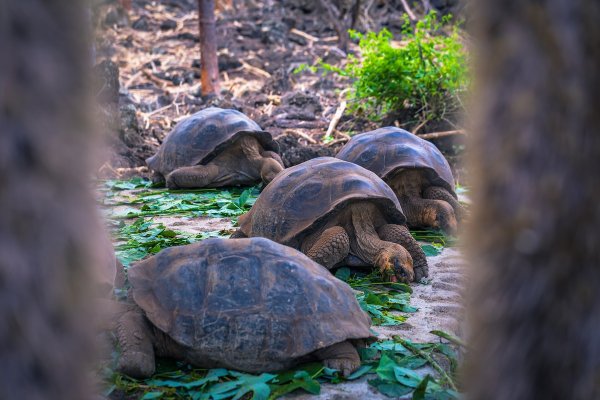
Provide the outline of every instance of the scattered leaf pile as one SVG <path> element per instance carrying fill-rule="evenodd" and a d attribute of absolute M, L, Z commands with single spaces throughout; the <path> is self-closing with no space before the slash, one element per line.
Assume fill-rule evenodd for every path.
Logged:
<path fill-rule="evenodd" d="M 368 383 L 378 391 L 390 397 L 398 397 L 412 394 L 412 399 L 450 400 L 459 398 L 454 379 L 457 363 L 457 353 L 451 345 L 443 343 L 427 343 L 417 344 L 397 337 L 394 341 L 375 342 L 368 347 L 359 350 L 363 366 L 345 379 L 337 371 L 325 367 L 319 363 L 309 363 L 290 370 L 276 374 L 249 374 L 223 369 L 202 370 L 190 368 L 182 363 L 168 364 L 168 360 L 161 360 L 166 365 L 154 377 L 144 380 L 137 380 L 118 374 L 113 375 L 107 395 L 119 391 L 129 394 L 139 394 L 144 393 L 141 399 L 178 399 L 211 400 L 249 398 L 256 400 L 275 399 L 299 389 L 315 395 L 320 394 L 322 382 L 335 384 L 358 379 L 367 375 Z M 437 360 L 445 360 L 446 371 Z M 433 371 L 437 372 L 440 378 L 433 378 Z M 440 336 L 449 335 L 439 331 Z"/>
<path fill-rule="evenodd" d="M 415 399 L 457 399 L 458 395 L 453 379 L 457 363 L 457 353 L 449 343 L 413 343 L 396 336 L 393 341 L 376 342 L 359 351 L 364 365 L 346 379 L 319 363 L 307 364 L 283 373 L 254 375 L 224 369 L 198 370 L 179 362 L 160 360 L 157 374 L 146 380 L 137 380 L 112 372 L 107 396 L 118 392 L 146 399 L 192 399 L 197 400 L 242 399 L 274 399 L 299 389 L 319 395 L 322 383 L 338 383 L 368 375 L 368 383 L 381 393 L 391 397 L 410 395 Z M 188 244 L 210 237 L 228 236 L 229 232 L 210 231 L 196 234 L 176 231 L 153 221 L 152 217 L 166 215 L 228 217 L 236 217 L 247 211 L 254 203 L 259 193 L 258 188 L 246 189 L 171 191 L 153 188 L 149 180 L 134 178 L 127 181 L 106 181 L 104 205 L 108 207 L 131 206 L 125 213 L 107 212 L 113 226 L 116 254 L 125 266 L 168 247 Z M 375 273 L 367 275 L 352 272 L 347 268 L 341 268 L 335 273 L 338 278 L 345 281 L 355 290 L 360 305 L 371 317 L 374 325 L 399 325 L 409 317 L 400 313 L 411 313 L 417 310 L 410 305 L 410 285 L 382 281 Z M 438 255 L 445 246 L 452 244 L 453 240 L 436 231 L 425 230 L 412 232 L 417 240 L 429 242 L 422 246 L 428 256 Z M 433 333 L 459 347 L 464 344 L 445 332 L 434 331 Z M 129 190 L 127 196 L 119 192 Z"/>

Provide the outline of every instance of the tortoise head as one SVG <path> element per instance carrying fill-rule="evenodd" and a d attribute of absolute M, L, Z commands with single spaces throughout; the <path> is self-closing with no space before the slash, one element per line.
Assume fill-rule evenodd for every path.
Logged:
<path fill-rule="evenodd" d="M 458 227 L 457 219 L 453 208 L 447 203 L 443 201 L 436 201 L 435 218 L 432 223 L 433 227 L 443 230 L 446 233 L 450 235 L 456 235 Z"/>
<path fill-rule="evenodd" d="M 379 269 L 385 279 L 394 282 L 400 281 L 406 283 L 412 282 L 414 278 L 413 262 L 412 258 L 406 249 L 400 245 L 391 242 L 390 245 L 382 250 L 377 257 L 375 261 L 375 264 Z"/>
<path fill-rule="evenodd" d="M 264 158 L 262 164 L 260 173 L 262 181 L 266 184 L 270 183 L 275 177 L 278 174 L 284 169 L 283 165 L 278 161 L 273 158 Z"/>

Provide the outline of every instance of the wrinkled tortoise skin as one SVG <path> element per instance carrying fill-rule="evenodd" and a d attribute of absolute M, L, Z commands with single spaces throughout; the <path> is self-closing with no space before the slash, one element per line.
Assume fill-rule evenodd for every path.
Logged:
<path fill-rule="evenodd" d="M 445 188 L 456 198 L 454 181 L 451 169 L 446 159 L 435 145 L 411 133 L 396 127 L 385 127 L 354 136 L 339 152 L 336 158 L 357 164 L 373 172 L 386 181 L 400 169 L 422 169 L 427 171 L 428 178 L 432 186 L 440 186 Z"/>
<path fill-rule="evenodd" d="M 227 147 L 242 135 L 252 135 L 259 141 L 265 150 L 277 151 L 277 145 L 273 140 L 271 134 L 262 130 L 259 125 L 237 110 L 212 107 L 200 111 L 179 122 L 167 136 L 156 154 L 146 160 L 147 165 L 153 170 L 166 176 L 171 172 L 181 167 L 207 164 Z"/>
<path fill-rule="evenodd" d="M 316 230 L 332 215 L 345 207 L 350 201 L 369 200 L 375 202 L 384 213 L 389 223 L 403 225 L 406 220 L 396 196 L 390 187 L 375 174 L 355 164 L 329 157 L 322 157 L 310 160 L 281 172 L 263 191 L 249 212 L 239 218 L 241 232 L 249 237 L 260 236 L 297 248 L 305 236 Z"/>
<path fill-rule="evenodd" d="M 328 270 L 314 262 L 298 251 L 262 238 L 246 239 L 210 239 L 194 244 L 166 249 L 129 269 L 129 278 L 134 301 L 141 307 L 152 324 L 185 348 L 191 357 L 215 365 L 252 371 L 276 370 L 289 367 L 296 358 L 344 340 L 370 337 L 370 318 L 361 309 L 351 288 L 345 283 L 332 276 Z"/>

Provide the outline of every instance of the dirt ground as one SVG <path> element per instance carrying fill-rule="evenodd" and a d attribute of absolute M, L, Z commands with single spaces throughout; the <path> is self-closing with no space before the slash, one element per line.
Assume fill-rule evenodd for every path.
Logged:
<path fill-rule="evenodd" d="M 191 114 L 211 105 L 239 109 L 276 137 L 286 166 L 290 166 L 317 156 L 333 156 L 350 135 L 393 123 L 408 130 L 414 130 L 413 122 L 393 121 L 371 122 L 365 115 L 347 114 L 342 117 L 326 144 L 323 138 L 340 102 L 342 91 L 351 85 L 347 79 L 336 75 L 296 71 L 301 65 L 314 65 L 320 60 L 333 65 L 344 65 L 347 54 L 339 49 L 336 33 L 316 0 L 290 1 L 246 1 L 218 2 L 217 19 L 218 54 L 222 92 L 218 98 L 207 99 L 200 96 L 200 71 L 197 4 L 196 0 L 174 0 L 155 2 L 144 0 L 133 0 L 131 9 L 125 10 L 118 1 L 107 0 L 95 9 L 94 19 L 97 35 L 95 48 L 98 97 L 103 105 L 100 118 L 108 143 L 98 175 L 103 178 L 150 174 L 143 161 L 154 153 L 166 135 L 176 123 Z M 384 27 L 399 35 L 404 9 L 395 1 L 373 1 L 359 20 L 358 28 L 377 30 Z M 436 143 L 449 158 L 453 166 L 460 164 L 455 155 L 464 141 L 459 137 L 441 138 Z M 451 124 L 431 126 L 427 124 L 419 128 L 419 133 L 455 129 Z M 443 11 L 455 2 L 433 2 Z M 355 43 L 350 43 L 347 53 L 356 53 L 360 50 Z"/>

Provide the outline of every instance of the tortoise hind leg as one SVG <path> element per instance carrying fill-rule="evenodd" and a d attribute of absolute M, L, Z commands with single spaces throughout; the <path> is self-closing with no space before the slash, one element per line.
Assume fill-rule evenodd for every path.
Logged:
<path fill-rule="evenodd" d="M 353 345 L 348 341 L 344 341 L 315 351 L 313 354 L 316 359 L 323 362 L 326 367 L 338 370 L 346 377 L 360 367 L 361 363 L 359 355 L 354 345 Z"/>
<path fill-rule="evenodd" d="M 118 362 L 117 369 L 126 375 L 136 378 L 145 378 L 154 374 L 155 368 L 155 358 L 152 337 L 152 333 L 147 320 L 140 309 L 136 306 L 130 306 L 121 312 L 117 319 L 116 334 L 121 353 Z"/>
<path fill-rule="evenodd" d="M 313 242 L 309 236 L 303 245 L 303 250 L 307 256 L 317 263 L 322 265 L 329 269 L 333 267 L 345 258 L 349 254 L 350 248 L 350 240 L 346 231 L 341 226 L 334 226 L 323 231 Z"/>
<path fill-rule="evenodd" d="M 463 219 L 465 216 L 465 209 L 453 195 L 446 189 L 442 187 L 434 186 L 430 186 L 424 190 L 423 195 L 424 199 L 440 200 L 445 201 L 451 205 L 455 212 L 455 214 L 459 219 Z"/>
<path fill-rule="evenodd" d="M 218 178 L 219 172 L 219 168 L 213 164 L 206 165 L 199 165 L 179 168 L 171 172 L 166 178 L 166 185 L 169 189 L 186 188 L 201 188 L 207 186 Z"/>
<path fill-rule="evenodd" d="M 399 244 L 409 252 L 413 261 L 413 268 L 415 275 L 415 281 L 419 281 L 423 278 L 428 277 L 428 265 L 426 256 L 421 247 L 412 236 L 406 226 L 394 224 L 385 224 L 376 231 L 382 240 Z"/>

